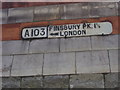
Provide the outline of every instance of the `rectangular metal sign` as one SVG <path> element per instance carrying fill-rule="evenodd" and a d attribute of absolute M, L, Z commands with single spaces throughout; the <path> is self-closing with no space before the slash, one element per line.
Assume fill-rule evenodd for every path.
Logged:
<path fill-rule="evenodd" d="M 88 23 L 78 24 L 74 24 L 60 25 L 49 26 L 48 29 L 48 38 L 61 37 L 67 37 L 82 36 L 95 35 L 110 34 L 112 31 L 112 24 L 108 22 L 103 22 L 99 23 Z"/>
<path fill-rule="evenodd" d="M 22 38 L 24 39 L 37 38 L 46 38 L 47 36 L 47 27 L 33 27 L 31 28 L 24 28 L 22 31 Z"/>
<path fill-rule="evenodd" d="M 38 38 L 50 38 L 65 37 L 70 37 L 83 36 L 98 35 L 102 35 L 111 34 L 112 32 L 112 24 L 109 22 L 102 22 L 98 23 L 87 23 L 77 24 L 73 24 L 57 25 L 52 25 L 45 27 L 38 27 L 28 28 L 24 28 L 22 31 L 22 37 L 23 39 Z"/>

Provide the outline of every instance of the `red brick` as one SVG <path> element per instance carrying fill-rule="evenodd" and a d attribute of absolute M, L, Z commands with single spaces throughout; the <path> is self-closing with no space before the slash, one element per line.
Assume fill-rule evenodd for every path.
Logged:
<path fill-rule="evenodd" d="M 31 27 L 44 26 L 48 26 L 49 24 L 49 22 L 47 21 L 43 22 L 36 22 L 26 23 L 22 23 L 21 22 L 20 29 L 27 27 Z"/>
<path fill-rule="evenodd" d="M 90 22 L 88 23 L 99 22 L 103 22 L 107 21 L 111 22 L 113 26 L 113 30 L 112 34 L 120 34 L 120 30 L 119 28 L 120 22 L 117 21 L 120 21 L 120 16 L 118 17 L 119 16 L 114 16 L 112 17 L 107 17 L 99 18 L 85 19 L 81 19 L 67 20 L 60 20 L 50 21 L 36 22 L 28 23 L 14 24 L 10 24 L 2 25 L 2 40 L 17 40 L 21 39 L 21 32 L 22 28 L 29 27 L 44 26 L 53 25 L 57 25 L 70 24 L 85 23 Z"/>
<path fill-rule="evenodd" d="M 51 5 L 62 4 L 63 4 L 76 3 L 74 2 L 47 2 L 45 1 L 44 3 L 44 0 L 41 1 L 43 2 L 2 2 L 2 8 L 12 8 L 25 7 L 39 6 Z M 71 0 L 69 0 L 69 1 L 70 1 Z M 1 8 L 1 7 L 0 6 L 0 8 Z"/>
<path fill-rule="evenodd" d="M 9 24 L 5 25 L 2 25 L 2 40 L 17 40 L 21 39 L 21 34 L 20 36 L 21 31 L 20 28 L 20 24 Z"/>

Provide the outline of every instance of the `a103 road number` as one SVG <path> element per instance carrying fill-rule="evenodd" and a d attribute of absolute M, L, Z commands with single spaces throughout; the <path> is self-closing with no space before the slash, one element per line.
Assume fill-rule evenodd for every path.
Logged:
<path fill-rule="evenodd" d="M 45 27 L 36 27 L 32 28 L 24 28 L 22 31 L 22 38 L 24 39 L 37 38 L 43 38 L 47 37 L 47 28 Z"/>

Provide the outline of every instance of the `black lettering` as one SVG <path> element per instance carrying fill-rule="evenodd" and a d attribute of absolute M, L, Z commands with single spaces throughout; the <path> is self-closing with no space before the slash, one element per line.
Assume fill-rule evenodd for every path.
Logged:
<path fill-rule="evenodd" d="M 73 29 L 76 29 L 76 25 L 73 25 Z"/>
<path fill-rule="evenodd" d="M 59 29 L 60 31 L 59 26 L 54 26 L 54 31 L 59 31 Z"/>
<path fill-rule="evenodd" d="M 80 24 L 76 25 L 78 28 L 79 30 L 80 28 Z"/>
<path fill-rule="evenodd" d="M 33 28 L 31 31 L 31 36 L 33 36 Z"/>
<path fill-rule="evenodd" d="M 67 30 L 67 26 L 65 24 L 64 26 L 64 30 Z"/>
<path fill-rule="evenodd" d="M 24 37 L 28 36 L 29 38 L 29 31 L 27 30 L 26 29 Z"/>
<path fill-rule="evenodd" d="M 35 29 L 34 32 L 34 36 L 38 36 L 39 34 L 39 29 Z"/>
<path fill-rule="evenodd" d="M 60 29 L 61 30 L 63 30 L 63 26 L 61 24 Z"/>
<path fill-rule="evenodd" d="M 47 27 L 49 28 L 49 32 L 50 30 L 51 32 L 52 26 Z"/>
<path fill-rule="evenodd" d="M 65 36 L 61 33 L 63 32 L 60 32 L 60 36 Z"/>
<path fill-rule="evenodd" d="M 83 23 L 83 29 L 87 26 L 86 23 Z"/>
<path fill-rule="evenodd" d="M 81 35 L 81 30 L 79 30 L 78 33 L 78 35 Z"/>
<path fill-rule="evenodd" d="M 45 31 L 44 30 L 46 29 L 42 28 L 41 29 L 41 33 L 40 34 L 41 36 L 45 35 Z"/>
<path fill-rule="evenodd" d="M 88 23 L 87 24 L 87 28 L 92 28 L 90 25 L 92 24 Z"/>
<path fill-rule="evenodd" d="M 86 36 L 86 30 L 82 30 L 82 34 L 85 34 Z"/>
<path fill-rule="evenodd" d="M 73 31 L 73 35 L 77 35 L 77 32 L 75 31 Z"/>
<path fill-rule="evenodd" d="M 64 34 L 66 38 L 68 35 L 68 31 L 65 31 Z"/>
<path fill-rule="evenodd" d="M 71 30 L 72 29 L 72 25 L 68 25 L 68 29 Z"/>
<path fill-rule="evenodd" d="M 69 36 L 73 35 L 73 31 L 69 31 Z"/>
<path fill-rule="evenodd" d="M 96 23 L 94 24 L 94 28 L 100 28 L 100 25 Z"/>

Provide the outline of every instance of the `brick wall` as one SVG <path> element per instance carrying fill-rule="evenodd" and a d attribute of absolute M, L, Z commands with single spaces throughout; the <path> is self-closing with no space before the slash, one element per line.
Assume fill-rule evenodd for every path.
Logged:
<path fill-rule="evenodd" d="M 118 55 L 119 47 L 118 43 L 119 31 L 119 19 L 120 19 L 118 11 L 118 2 L 105 2 L 97 3 L 93 2 L 89 3 L 72 3 L 66 4 L 68 3 L 60 4 L 58 3 L 54 5 L 36 6 L 28 7 L 8 8 L 4 8 L 1 12 L 4 16 L 0 19 L 3 20 L 2 29 L 2 67 L 3 85 L 4 89 L 6 87 L 11 88 L 9 87 L 28 88 L 32 87 L 39 88 L 39 87 L 46 88 L 69 88 L 67 89 L 74 88 L 105 88 L 118 87 L 118 72 Z M 107 21 L 112 22 L 113 30 L 112 34 L 103 36 L 90 36 L 82 37 L 64 38 L 46 39 L 42 39 L 22 40 L 21 36 L 21 32 L 22 28 L 27 27 L 55 25 L 72 24 L 88 22 L 104 22 Z M 34 75 L 36 77 L 30 77 Z"/>

